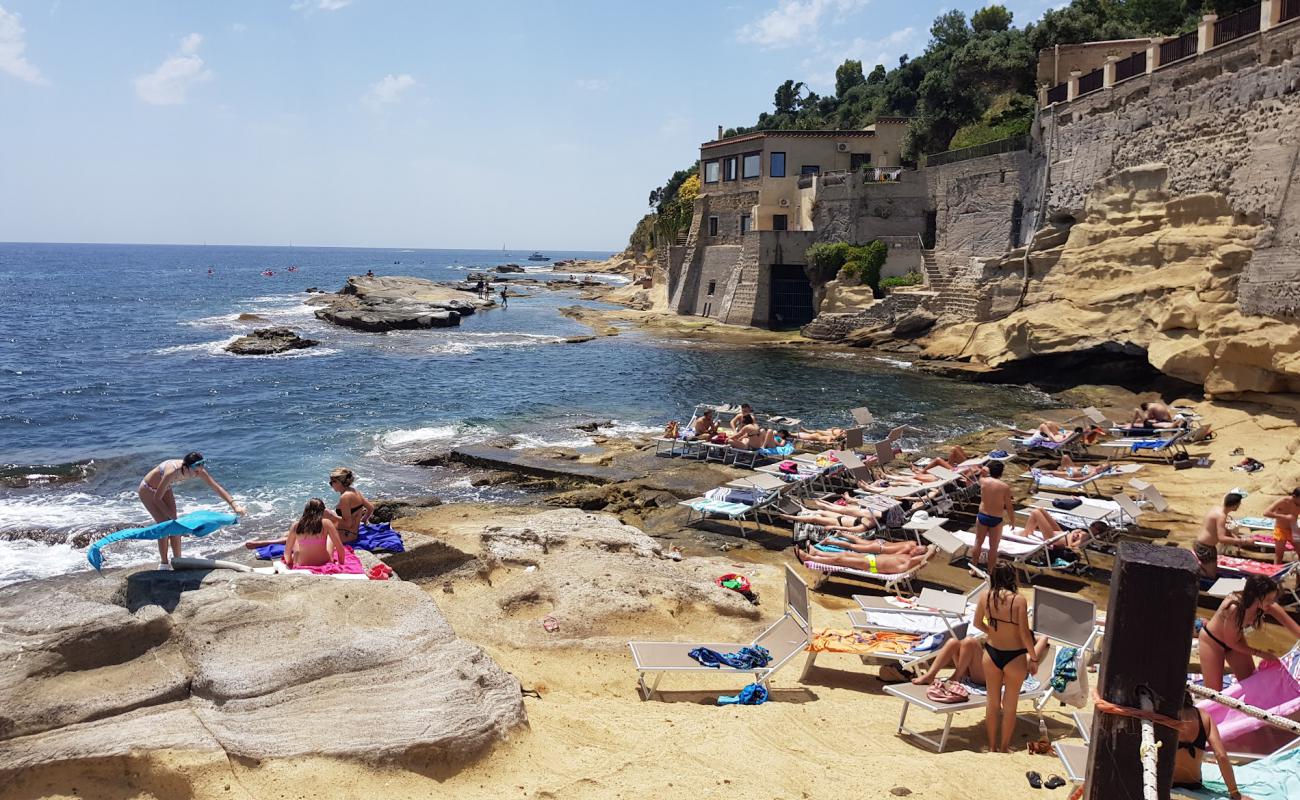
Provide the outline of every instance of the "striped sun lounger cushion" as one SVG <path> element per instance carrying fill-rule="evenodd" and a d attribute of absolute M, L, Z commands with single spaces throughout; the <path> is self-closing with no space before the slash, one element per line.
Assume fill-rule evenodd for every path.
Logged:
<path fill-rule="evenodd" d="M 752 510 L 752 506 L 736 503 L 707 499 L 688 502 L 689 507 L 698 512 L 732 517 L 747 514 Z"/>

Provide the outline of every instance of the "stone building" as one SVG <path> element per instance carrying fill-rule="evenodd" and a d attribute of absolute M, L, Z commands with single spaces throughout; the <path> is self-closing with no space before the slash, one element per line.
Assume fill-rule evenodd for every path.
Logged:
<path fill-rule="evenodd" d="M 856 208 L 875 201 L 880 221 L 878 233 L 893 233 L 909 239 L 922 232 L 925 213 L 905 198 L 916 185 L 899 163 L 906 118 L 883 118 L 862 130 L 760 131 L 704 142 L 700 152 L 701 190 L 686 240 L 669 249 L 669 295 L 677 313 L 711 317 L 728 323 L 764 327 L 798 327 L 815 316 L 814 288 L 805 271 L 805 251 L 816 241 L 838 241 L 845 235 L 876 238 L 857 221 Z M 909 262 L 900 257 L 891 267 L 903 270 L 920 265 L 918 257 Z M 895 205 L 908 207 L 911 213 L 895 212 Z M 915 257 L 920 246 L 909 248 Z"/>

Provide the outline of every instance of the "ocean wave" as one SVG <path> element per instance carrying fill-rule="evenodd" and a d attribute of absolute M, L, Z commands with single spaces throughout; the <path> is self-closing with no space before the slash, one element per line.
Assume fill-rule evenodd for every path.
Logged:
<path fill-rule="evenodd" d="M 496 349 L 510 347 L 530 347 L 564 341 L 563 337 L 553 335 L 505 332 L 455 332 L 448 335 L 446 340 L 430 346 L 425 352 L 438 355 L 468 355 L 477 350 L 486 349 Z"/>
<path fill-rule="evenodd" d="M 630 422 L 614 420 L 612 425 L 598 430 L 600 434 L 616 436 L 625 436 L 660 434 L 663 430 L 662 426 L 657 427 L 635 422 Z"/>
<path fill-rule="evenodd" d="M 593 446 L 594 442 L 590 436 L 575 436 L 570 432 L 553 431 L 549 432 L 527 433 L 514 434 L 510 437 L 515 441 L 511 448 L 516 450 L 523 449 L 552 447 L 567 448 L 580 448 Z"/>
<path fill-rule="evenodd" d="M 874 360 L 902 369 L 910 369 L 914 366 L 913 362 L 909 361 L 882 356 L 871 356 Z"/>
<path fill-rule="evenodd" d="M 253 359 L 280 359 L 317 357 L 335 354 L 341 351 L 335 348 L 318 346 L 309 348 L 288 351 L 283 353 L 262 355 L 238 355 L 227 351 L 226 347 L 241 337 L 240 333 L 221 340 L 170 346 L 153 351 L 153 355 L 171 355 L 186 354 L 203 355 L 226 358 Z"/>
<path fill-rule="evenodd" d="M 380 455 L 407 452 L 435 445 L 443 445 L 449 447 L 461 444 L 486 440 L 498 435 L 498 430 L 488 426 L 465 423 L 396 429 L 375 435 L 375 446 L 369 455 Z"/>

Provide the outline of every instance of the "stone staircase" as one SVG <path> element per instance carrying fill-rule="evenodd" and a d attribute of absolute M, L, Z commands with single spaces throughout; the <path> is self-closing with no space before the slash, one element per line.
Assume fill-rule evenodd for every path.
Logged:
<path fill-rule="evenodd" d="M 840 341 L 854 330 L 892 326 L 925 303 L 937 297 L 934 291 L 893 292 L 878 303 L 862 311 L 838 314 L 822 314 L 801 329 L 801 334 L 807 338 L 823 341 Z"/>
<path fill-rule="evenodd" d="M 933 249 L 922 249 L 923 266 L 927 288 L 937 293 L 941 293 L 950 284 L 950 279 L 943 275 L 938 268 Z"/>

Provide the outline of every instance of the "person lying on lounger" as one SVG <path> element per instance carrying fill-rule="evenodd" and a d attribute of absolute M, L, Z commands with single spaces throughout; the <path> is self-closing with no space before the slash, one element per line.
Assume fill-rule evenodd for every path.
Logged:
<path fill-rule="evenodd" d="M 844 428 L 836 427 L 831 427 L 826 429 L 812 430 L 800 427 L 799 432 L 795 437 L 801 441 L 804 441 L 825 444 L 834 444 L 840 442 L 843 438 L 846 432 Z"/>
<path fill-rule="evenodd" d="M 826 553 L 795 548 L 796 557 L 802 562 L 811 562 L 847 568 L 869 573 L 886 574 L 899 574 L 913 571 L 926 562 L 937 549 L 933 544 L 920 553 L 911 555 L 892 554 Z"/>
<path fill-rule="evenodd" d="M 825 544 L 855 553 L 879 555 L 915 555 L 924 554 L 926 546 L 911 542 L 888 542 L 877 539 L 867 539 L 848 533 L 837 532 L 832 536 L 822 540 Z"/>
<path fill-rule="evenodd" d="M 964 679 L 981 686 L 985 686 L 985 679 L 982 656 L 981 639 L 969 636 L 963 639 L 949 638 L 940 649 L 924 674 L 912 679 L 911 683 L 918 685 L 928 685 L 934 682 L 939 671 L 950 665 L 955 669 L 950 680 L 959 682 Z M 1045 656 L 1050 645 L 1048 637 L 1040 634 L 1035 637 L 1034 657 L 1040 662 Z"/>
<path fill-rule="evenodd" d="M 1104 474 L 1112 468 L 1109 462 L 1104 462 L 1099 465 L 1077 465 L 1068 454 L 1062 454 L 1060 468 L 1055 470 L 1039 469 L 1040 474 L 1052 475 L 1072 480 L 1080 480 Z"/>
<path fill-rule="evenodd" d="M 901 487 L 912 488 L 919 488 L 925 485 L 918 481 L 912 480 L 901 480 L 896 478 L 892 479 L 888 477 L 874 482 L 858 479 L 856 485 L 859 490 L 874 494 L 887 494 L 889 489 Z M 942 490 L 936 487 L 923 493 L 919 493 L 914 497 L 919 501 L 936 501 L 942 496 Z"/>
<path fill-rule="evenodd" d="M 1027 523 L 1019 535 L 1028 538 L 1036 534 L 1045 541 L 1054 538 L 1064 530 L 1056 520 L 1046 509 L 1034 508 L 1030 510 Z M 1091 538 L 1104 536 L 1110 528 L 1107 524 L 1099 520 L 1092 522 L 1088 529 L 1070 529 L 1064 539 L 1064 546 L 1073 549 L 1079 548 Z"/>
<path fill-rule="evenodd" d="M 804 523 L 814 525 L 838 532 L 855 533 L 866 533 L 878 526 L 874 517 L 861 517 L 846 513 L 842 508 L 835 512 L 806 509 L 795 515 L 779 513 L 774 515 L 783 520 L 796 523 Z"/>

